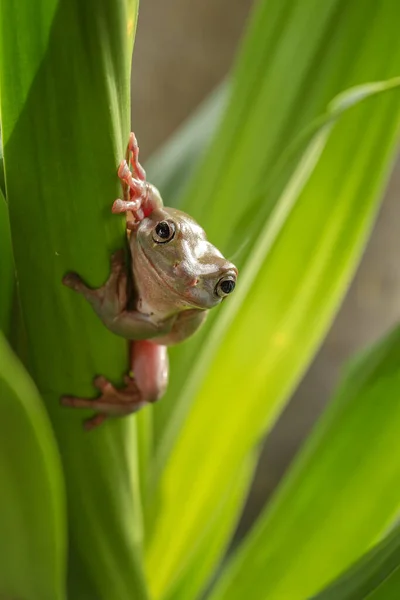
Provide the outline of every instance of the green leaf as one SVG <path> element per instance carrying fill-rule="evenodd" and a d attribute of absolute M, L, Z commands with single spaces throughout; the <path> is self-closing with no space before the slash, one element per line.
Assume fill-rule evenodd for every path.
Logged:
<path fill-rule="evenodd" d="M 240 469 L 235 475 L 232 482 L 228 487 L 224 497 L 220 499 L 212 518 L 207 524 L 207 529 L 199 540 L 199 544 L 194 540 L 189 549 L 189 558 L 180 570 L 177 582 L 165 596 L 165 600 L 186 600 L 197 599 L 208 583 L 216 567 L 222 559 L 232 535 L 233 528 L 242 510 L 255 465 L 255 453 L 254 456 L 249 456 L 249 460 L 244 462 Z"/>
<path fill-rule="evenodd" d="M 282 485 L 219 582 L 211 596 L 212 600 L 237 600 L 247 594 L 254 598 L 267 597 L 271 600 L 285 598 L 301 599 L 310 597 L 351 564 L 375 542 L 397 515 L 400 505 L 398 490 L 400 485 L 400 456 L 397 451 L 400 422 L 400 406 L 398 401 L 400 390 L 400 327 L 358 359 L 350 370 L 330 405 L 284 480 Z"/>
<path fill-rule="evenodd" d="M 363 600 L 371 597 L 375 598 L 374 592 L 379 595 L 385 588 L 389 580 L 396 579 L 398 583 L 398 577 L 400 562 L 400 528 L 398 525 L 394 530 L 389 533 L 382 541 L 375 546 L 349 569 L 330 585 L 320 593 L 314 597 L 314 600 Z M 387 598 L 383 594 L 381 598 Z"/>
<path fill-rule="evenodd" d="M 1 423 L 0 450 L 0 479 L 1 483 L 0 506 L 0 598 L 23 598 L 27 600 L 62 600 L 65 596 L 65 561 L 66 539 L 65 502 L 60 458 L 51 426 L 36 389 L 23 367 L 9 348 L 4 336 L 0 332 L 0 417 Z"/>
<path fill-rule="evenodd" d="M 188 560 L 187 546 L 200 539 L 216 505 L 237 470 L 263 434 L 270 428 L 321 340 L 346 289 L 373 222 L 394 151 L 400 114 L 396 93 L 387 93 L 350 110 L 336 127 L 305 189 L 300 193 L 320 150 L 317 140 L 299 167 L 297 162 L 302 146 L 282 166 L 277 159 L 324 113 L 321 104 L 346 87 L 372 78 L 396 75 L 400 67 L 400 58 L 393 3 L 385 1 L 377 5 L 370 0 L 361 17 L 356 5 L 336 2 L 320 3 L 311 1 L 299 3 L 275 2 L 261 3 L 255 16 L 236 73 L 224 122 L 183 207 L 193 212 L 218 246 L 229 256 L 240 250 L 235 260 L 241 269 L 238 289 L 221 310 L 212 330 L 206 328 L 195 339 L 172 352 L 172 381 L 166 404 L 156 408 L 156 431 L 159 437 L 155 466 L 152 515 L 157 517 L 147 550 L 147 567 L 154 595 L 162 598 Z M 310 30 L 309 14 L 321 27 Z M 380 52 L 375 52 L 383 34 L 386 41 Z M 181 501 L 195 487 L 189 503 Z M 286 73 L 294 75 L 289 87 Z"/>
<path fill-rule="evenodd" d="M 127 343 L 107 331 L 82 299 L 61 284 L 62 277 L 68 271 L 78 271 L 90 285 L 99 286 L 108 277 L 110 253 L 126 243 L 124 219 L 111 215 L 111 204 L 121 192 L 116 172 L 119 162 L 124 155 L 129 133 L 130 64 L 137 9 L 137 0 L 79 1 L 41 0 L 37 2 L 4 0 L 0 7 L 0 86 L 5 175 L 14 252 L 23 316 L 26 327 L 29 368 L 49 411 L 60 447 L 66 479 L 69 527 L 69 596 L 75 599 L 145 599 L 147 594 L 139 558 L 141 538 L 141 510 L 137 482 L 137 463 L 135 451 L 135 423 L 133 418 L 108 423 L 90 435 L 83 432 L 81 420 L 89 414 L 60 407 L 59 400 L 64 393 L 92 397 L 97 393 L 92 386 L 93 377 L 101 373 L 118 384 L 128 366 Z"/>

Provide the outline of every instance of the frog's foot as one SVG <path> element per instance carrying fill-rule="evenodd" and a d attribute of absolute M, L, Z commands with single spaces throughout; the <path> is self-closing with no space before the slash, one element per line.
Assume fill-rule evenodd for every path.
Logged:
<path fill-rule="evenodd" d="M 153 210 L 163 205 L 161 198 L 157 189 L 146 181 L 146 174 L 138 159 L 139 150 L 135 135 L 131 132 L 129 140 L 127 152 L 127 158 L 120 163 L 118 170 L 118 177 L 122 180 L 124 195 L 124 199 L 117 199 L 112 206 L 112 212 L 117 214 L 131 212 L 136 222 L 142 221 L 145 217 L 150 215 Z M 129 167 L 129 163 L 133 170 Z"/>
<path fill-rule="evenodd" d="M 128 211 L 132 213 L 136 221 L 141 221 L 145 217 L 144 208 L 148 203 L 148 198 L 150 190 L 149 184 L 145 180 L 134 178 L 126 160 L 123 160 L 120 164 L 118 171 L 118 176 L 122 182 L 127 187 L 128 193 L 123 195 L 129 199 L 122 200 L 117 198 L 112 207 L 112 211 L 114 214 L 123 213 Z"/>
<path fill-rule="evenodd" d="M 84 429 L 90 430 L 100 425 L 109 417 L 124 416 L 136 412 L 148 403 L 143 400 L 143 396 L 136 384 L 135 380 L 128 376 L 124 378 L 125 388 L 118 389 L 103 376 L 99 376 L 94 379 L 94 385 L 98 388 L 101 393 L 100 397 L 92 400 L 86 398 L 82 398 L 70 396 L 63 396 L 60 403 L 66 406 L 76 408 L 93 409 L 97 411 L 95 415 L 84 421 Z"/>

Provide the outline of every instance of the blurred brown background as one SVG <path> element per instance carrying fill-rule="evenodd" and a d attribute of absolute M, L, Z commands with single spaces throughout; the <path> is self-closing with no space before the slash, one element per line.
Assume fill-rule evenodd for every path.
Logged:
<path fill-rule="evenodd" d="M 142 161 L 146 160 L 222 79 L 231 65 L 252 4 L 250 0 L 176 0 L 142 0 L 133 62 L 132 85 L 132 126 L 139 139 Z M 322 348 L 265 446 L 243 522 L 244 527 L 255 517 L 265 500 L 281 477 L 296 450 L 323 407 L 338 377 L 340 367 L 346 359 L 358 349 L 377 338 L 400 319 L 400 282 L 398 263 L 400 252 L 400 207 L 397 198 L 400 187 L 400 165 L 396 166 L 381 213 L 357 275 Z"/>

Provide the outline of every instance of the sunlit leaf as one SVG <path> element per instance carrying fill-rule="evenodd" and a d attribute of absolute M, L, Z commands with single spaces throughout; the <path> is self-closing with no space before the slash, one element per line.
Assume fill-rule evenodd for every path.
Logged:
<path fill-rule="evenodd" d="M 358 359 L 348 373 L 325 414 L 320 421 L 269 506 L 265 510 L 249 536 L 211 595 L 212 600 L 240 600 L 246 593 L 255 600 L 267 597 L 272 600 L 284 598 L 299 600 L 310 597 L 352 563 L 372 545 L 394 519 L 400 508 L 400 456 L 397 451 L 400 422 L 400 328 Z M 381 568 L 374 572 L 372 563 L 366 583 L 383 575 Z M 399 542 L 392 538 L 392 549 Z M 339 600 L 343 596 L 334 594 L 333 598 Z"/>
<path fill-rule="evenodd" d="M 198 598 L 199 590 L 203 591 L 214 572 L 216 566 L 220 561 L 232 535 L 232 530 L 243 506 L 247 491 L 254 468 L 255 456 L 251 456 L 242 466 L 240 472 L 236 473 L 234 479 L 228 487 L 225 496 L 220 500 L 217 508 L 214 512 L 212 520 L 207 523 L 207 529 L 197 544 L 194 540 L 189 549 L 189 559 L 179 571 L 177 582 L 165 596 L 166 600 L 189 600 Z"/>

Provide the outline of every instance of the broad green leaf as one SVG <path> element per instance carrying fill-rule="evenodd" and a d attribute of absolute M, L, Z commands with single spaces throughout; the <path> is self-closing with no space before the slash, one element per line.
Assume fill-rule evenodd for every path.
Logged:
<path fill-rule="evenodd" d="M 60 458 L 50 423 L 37 391 L 30 378 L 7 344 L 4 337 L 0 332 L 0 418 L 1 424 L 0 447 L 0 598 L 23 598 L 27 600 L 61 600 L 65 598 L 65 566 L 66 536 L 65 501 Z"/>
<path fill-rule="evenodd" d="M 124 219 L 110 215 L 112 202 L 121 192 L 116 173 L 119 162 L 124 155 L 129 133 L 130 64 L 137 9 L 137 0 L 79 1 L 41 0 L 37 2 L 4 0 L 0 6 L 0 86 L 5 175 L 14 253 L 24 321 L 26 326 L 29 369 L 50 413 L 60 448 L 66 477 L 69 527 L 69 595 L 76 600 L 143 599 L 147 597 L 138 551 L 141 539 L 141 510 L 137 485 L 137 464 L 135 452 L 135 425 L 134 418 L 107 423 L 89 435 L 82 430 L 82 418 L 89 415 L 60 407 L 59 400 L 64 393 L 92 397 L 97 393 L 92 386 L 92 377 L 101 373 L 118 384 L 127 365 L 127 343 L 107 331 L 82 298 L 62 285 L 61 280 L 66 271 L 78 271 L 90 285 L 99 286 L 108 276 L 111 252 L 125 245 Z"/>
<path fill-rule="evenodd" d="M 320 593 L 314 597 L 314 600 L 364 600 L 365 598 L 376 597 L 373 592 L 379 595 L 385 588 L 387 583 L 391 580 L 397 579 L 397 585 L 400 583 L 397 578 L 400 570 L 400 527 L 396 525 L 396 528 L 389 534 L 335 581 Z M 387 596 L 381 596 L 383 599 Z"/>
<path fill-rule="evenodd" d="M 358 359 L 350 370 L 325 413 L 272 500 L 210 596 L 212 600 L 239 600 L 247 594 L 255 600 L 288 598 L 302 600 L 314 594 L 351 564 L 379 538 L 398 513 L 400 506 L 400 456 L 398 452 L 398 434 L 400 426 L 400 327 Z M 370 578 L 376 576 L 371 569 Z"/>
<path fill-rule="evenodd" d="M 240 470 L 235 476 L 224 497 L 220 499 L 219 504 L 213 515 L 213 519 L 207 524 L 207 530 L 197 544 L 194 539 L 189 549 L 189 559 L 184 567 L 180 570 L 176 585 L 164 596 L 166 600 L 196 600 L 199 596 L 199 591 L 203 592 L 221 559 L 232 536 L 233 529 L 243 506 L 254 469 L 255 463 L 255 456 L 250 456 L 248 461 L 245 461 Z"/>

